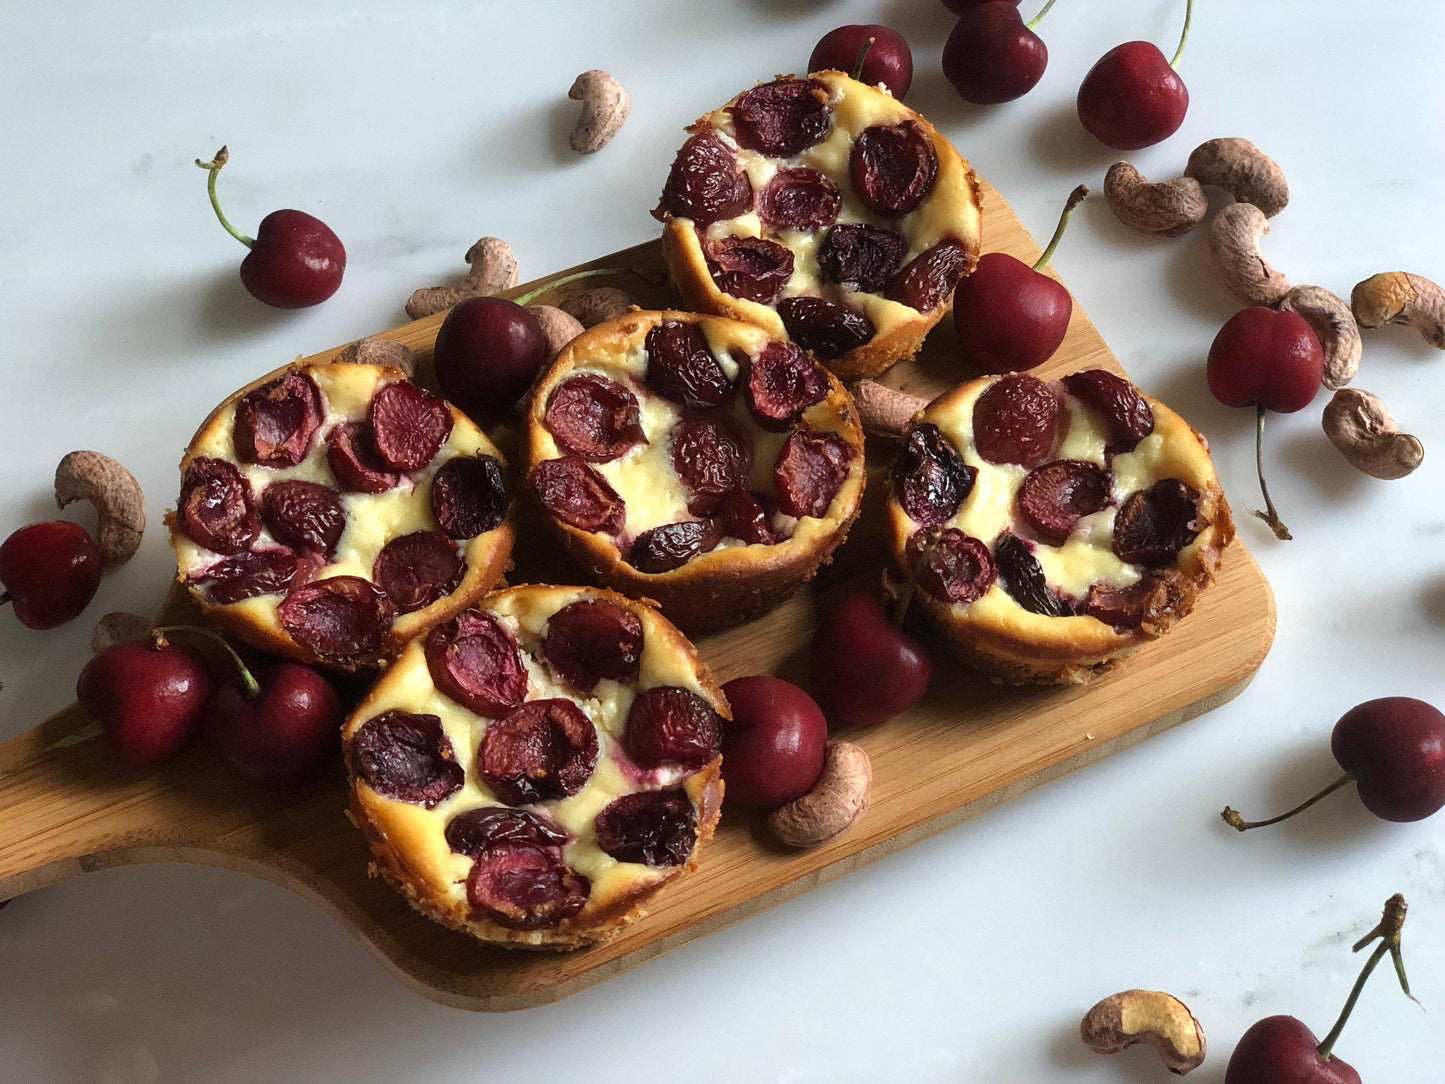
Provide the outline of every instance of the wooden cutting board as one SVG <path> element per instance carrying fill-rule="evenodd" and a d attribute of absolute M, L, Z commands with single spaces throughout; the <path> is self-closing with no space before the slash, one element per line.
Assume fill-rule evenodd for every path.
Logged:
<path fill-rule="evenodd" d="M 341 770 L 303 789 L 277 794 L 257 793 L 235 782 L 201 749 L 193 749 L 157 770 L 141 772 L 114 764 L 102 739 L 55 746 L 90 721 L 75 705 L 0 748 L 0 899 L 100 868 L 153 862 L 191 862 L 250 873 L 298 892 L 331 914 L 409 987 L 441 1003 L 475 1010 L 513 1010 L 557 1000 L 799 894 L 1223 703 L 1242 689 L 1262 662 L 1274 637 L 1275 609 L 1269 585 L 1241 543 L 1226 553 L 1221 576 L 1189 618 L 1103 679 L 1086 687 L 1031 689 L 997 688 L 960 666 L 939 665 L 931 691 L 908 713 L 870 731 L 844 734 L 869 752 L 874 770 L 873 806 L 853 829 L 827 847 L 800 853 L 771 843 L 759 817 L 728 810 L 695 875 L 661 895 L 646 917 L 610 943 L 568 954 L 514 952 L 488 947 L 418 916 L 382 881 L 367 877 L 368 848 L 344 815 L 345 783 Z M 892 448 L 871 451 L 869 495 L 851 537 L 817 581 L 772 613 L 748 625 L 707 637 L 698 646 L 720 682 L 751 673 L 775 673 L 805 684 L 806 650 L 820 604 L 850 588 L 875 586 L 883 558 L 881 536 L 882 470 Z M 968 376 L 946 318 L 917 359 L 890 370 L 884 382 L 930 398 Z M 585 265 L 635 271 L 579 285 L 617 284 L 647 308 L 678 305 L 664 274 L 660 243 L 652 242 Z M 513 582 L 578 582 L 575 568 L 524 514 Z M 1063 347 L 1039 373 L 1047 377 L 1089 366 L 1123 370 L 1077 305 Z M 985 246 L 1032 262 L 1039 250 L 1001 196 L 985 185 Z M 440 315 L 384 333 L 419 352 L 425 382 Z M 160 614 L 167 623 L 196 617 L 185 593 L 173 585 Z M 340 347 L 307 360 L 330 360 Z"/>

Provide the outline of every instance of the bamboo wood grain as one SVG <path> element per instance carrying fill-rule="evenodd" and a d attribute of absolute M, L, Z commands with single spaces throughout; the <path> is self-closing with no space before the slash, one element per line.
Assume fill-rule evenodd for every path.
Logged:
<path fill-rule="evenodd" d="M 115 764 L 102 740 L 53 747 L 89 722 L 75 705 L 0 748 L 0 812 L 8 828 L 0 842 L 0 899 L 96 869 L 151 862 L 190 862 L 247 872 L 292 889 L 332 914 L 407 986 L 438 1002 L 473 1010 L 511 1010 L 554 1001 L 790 898 L 1208 710 L 1237 694 L 1261 664 L 1272 642 L 1276 612 L 1268 583 L 1242 544 L 1235 543 L 1195 613 L 1104 679 L 1086 687 L 1005 690 L 944 659 L 927 696 L 905 715 L 868 732 L 843 735 L 867 748 L 874 765 L 873 806 L 853 829 L 827 847 L 799 853 L 770 842 L 759 818 L 727 812 L 715 840 L 702 852 L 699 872 L 656 899 L 650 915 L 608 944 L 569 954 L 513 952 L 484 946 L 419 917 L 385 884 L 367 876 L 368 852 L 360 835 L 346 820 L 342 771 L 303 789 L 277 794 L 258 793 L 235 782 L 200 748 L 145 773 Z M 802 682 L 816 611 L 843 590 L 875 583 L 884 553 L 878 530 L 885 449 L 870 454 L 870 490 L 853 536 L 814 584 L 759 621 L 700 640 L 700 649 L 720 680 L 768 671 Z M 884 383 L 932 397 L 970 374 L 957 357 L 949 320 L 943 321 L 917 359 L 891 369 Z M 653 242 L 583 265 L 630 268 L 639 273 L 584 281 L 578 287 L 617 284 L 650 308 L 678 303 L 663 284 L 660 244 Z M 1040 373 L 1046 376 L 1091 366 L 1123 371 L 1077 305 L 1065 344 Z M 577 572 L 525 515 L 521 536 L 540 540 L 520 547 L 512 582 L 576 582 Z M 998 194 L 985 185 L 985 246 L 1031 260 L 1039 249 Z M 418 351 L 425 382 L 440 314 L 383 334 Z M 161 613 L 169 622 L 196 616 L 184 592 L 173 586 Z"/>

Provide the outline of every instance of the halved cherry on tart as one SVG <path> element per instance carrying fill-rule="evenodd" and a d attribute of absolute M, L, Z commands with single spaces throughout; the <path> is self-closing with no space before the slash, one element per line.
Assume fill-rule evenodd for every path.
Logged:
<path fill-rule="evenodd" d="M 913 353 L 944 312 L 955 285 L 978 262 L 980 213 L 976 178 L 954 148 L 925 119 L 884 91 L 832 70 L 801 77 L 785 77 L 751 88 L 697 122 L 676 156 L 654 215 L 663 223 L 668 266 L 688 306 L 699 311 L 751 320 L 780 340 L 788 338 L 845 379 L 875 374 Z"/>
<path fill-rule="evenodd" d="M 511 500 L 500 455 L 483 433 L 445 401 L 383 366 L 299 364 L 228 399 L 209 417 L 185 454 L 177 510 L 170 519 L 180 578 L 207 612 L 242 639 L 279 655 L 344 670 L 375 666 L 394 654 L 404 640 L 458 613 L 495 583 L 509 559 L 512 537 Z"/>
<path fill-rule="evenodd" d="M 964 655 L 1000 682 L 1085 682 L 1185 617 L 1214 575 L 1233 533 L 1232 520 L 1203 441 L 1180 417 L 1115 374 L 1094 368 L 1047 382 L 1027 373 L 987 377 L 964 384 L 931 403 L 907 433 L 894 465 L 886 516 L 894 566 L 889 585 L 899 592 L 915 581 L 918 601 Z"/>
<path fill-rule="evenodd" d="M 571 949 L 612 936 L 662 887 L 695 866 L 697 849 L 712 835 L 721 804 L 720 748 L 727 703 L 689 642 L 650 605 L 592 588 L 524 586 L 497 592 L 406 647 L 342 729 L 351 782 L 351 816 L 370 842 L 379 871 L 422 913 L 488 942 Z"/>
<path fill-rule="evenodd" d="M 842 539 L 857 512 L 863 481 L 862 441 L 851 399 L 839 382 L 798 346 L 741 321 L 676 312 L 633 312 L 593 328 L 565 347 L 534 389 L 528 417 L 528 485 L 578 561 L 603 583 L 637 597 L 656 599 L 668 615 L 691 632 L 718 627 L 761 613 L 810 576 Z"/>

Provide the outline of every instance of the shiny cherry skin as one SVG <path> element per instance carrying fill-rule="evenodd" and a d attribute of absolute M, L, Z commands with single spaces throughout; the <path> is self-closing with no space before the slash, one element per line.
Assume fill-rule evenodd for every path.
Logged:
<path fill-rule="evenodd" d="M 1319 340 L 1306 321 L 1297 314 L 1256 306 L 1238 312 L 1226 322 L 1216 336 L 1208 354 L 1207 377 L 1210 390 L 1222 404 L 1235 407 L 1262 405 L 1265 409 L 1279 413 L 1293 413 L 1311 404 L 1321 387 L 1324 359 Z"/>
<path fill-rule="evenodd" d="M 39 630 L 54 628 L 72 619 L 85 609 L 97 591 L 102 573 L 101 557 L 96 542 L 84 528 L 70 521 L 57 520 L 31 524 L 15 531 L 0 546 L 0 586 L 8 593 L 17 618 L 26 627 Z"/>
<path fill-rule="evenodd" d="M 1187 112 L 1189 97 L 1185 84 L 1158 47 L 1147 41 L 1130 41 L 1111 49 L 1090 69 L 1080 86 L 1077 97 L 1077 111 L 1083 127 L 1105 144 L 1119 150 L 1136 150 L 1159 143 L 1179 129 Z"/>
<path fill-rule="evenodd" d="M 1361 1077 L 1352 1067 L 1333 1054 L 1327 1060 L 1320 1057 L 1317 1039 L 1305 1024 L 1292 1016 L 1277 1015 L 1262 1019 L 1250 1027 L 1240 1039 L 1231 1056 L 1225 1073 L 1224 1084 L 1361 1084 Z"/>
<path fill-rule="evenodd" d="M 725 725 L 722 745 L 725 800 L 733 804 L 772 810 L 809 792 L 822 772 L 828 725 L 818 705 L 800 688 L 779 678 L 762 675 L 734 679 L 721 687 L 734 715 Z"/>
<path fill-rule="evenodd" d="M 318 219 L 300 210 L 285 209 L 272 212 L 262 219 L 254 242 L 241 264 L 240 275 L 243 284 L 254 297 L 273 308 L 291 309 L 313 306 L 330 298 L 341 285 L 346 263 L 346 253 L 340 240 L 330 228 Z"/>
<path fill-rule="evenodd" d="M 202 711 L 214 685 L 203 656 L 188 646 L 145 639 L 117 643 L 94 656 L 81 671 L 76 686 L 77 701 L 100 725 L 117 757 L 132 765 L 147 766 L 166 759 L 188 744 L 200 732 Z"/>
<path fill-rule="evenodd" d="M 548 360 L 547 341 L 535 316 L 510 300 L 493 297 L 477 297 L 462 301 L 449 312 L 437 334 L 434 349 L 435 366 L 439 386 L 444 396 L 473 418 L 497 416 L 521 398 Z"/>
<path fill-rule="evenodd" d="M 1361 801 L 1376 816 L 1391 822 L 1410 822 L 1427 818 L 1445 807 L 1445 715 L 1428 703 L 1409 697 L 1387 697 L 1368 701 L 1349 710 L 1337 723 L 1332 734 L 1331 749 L 1340 766 L 1355 776 Z"/>
<path fill-rule="evenodd" d="M 932 660 L 920 641 L 891 624 L 881 602 L 871 594 L 861 592 L 848 596 L 820 622 L 811 645 L 810 687 L 829 720 L 836 726 L 873 726 L 907 711 L 926 691 L 932 674 Z"/>
<path fill-rule="evenodd" d="M 345 713 L 338 693 L 320 673 L 307 666 L 287 661 L 259 674 L 260 692 L 253 698 L 248 697 L 240 681 L 229 682 L 215 689 L 204 710 L 206 742 L 236 775 L 253 786 L 276 789 L 294 785 L 318 775 L 335 759 Z"/>
<path fill-rule="evenodd" d="M 1027 27 L 1015 6 L 1005 0 L 991 0 L 965 10 L 945 43 L 942 58 L 942 71 L 964 100 L 977 104 L 996 104 L 1016 99 L 1031 90 L 1041 79 L 1048 62 L 1048 48 L 1035 32 Z"/>
<path fill-rule="evenodd" d="M 884 84 L 895 99 L 902 101 L 911 86 L 913 74 L 913 61 L 910 47 L 900 34 L 888 27 L 875 24 L 851 24 L 832 30 L 819 40 L 810 57 L 808 71 L 815 72 L 832 69 L 851 74 L 857 65 L 857 59 L 870 38 L 874 39 L 865 56 L 859 80 L 868 85 Z"/>
<path fill-rule="evenodd" d="M 980 258 L 973 273 L 960 280 L 954 296 L 954 320 L 962 352 L 983 373 L 1002 373 L 1027 370 L 1043 363 L 1057 351 L 1065 336 L 1072 312 L 1072 301 L 1068 290 L 1058 282 L 1005 253 L 988 253 Z"/>

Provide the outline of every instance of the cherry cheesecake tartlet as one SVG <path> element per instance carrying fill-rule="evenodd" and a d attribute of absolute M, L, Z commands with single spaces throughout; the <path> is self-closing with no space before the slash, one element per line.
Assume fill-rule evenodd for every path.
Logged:
<path fill-rule="evenodd" d="M 743 621 L 765 612 L 813 574 L 843 540 L 859 509 L 865 478 L 863 436 L 851 397 L 839 381 L 794 345 L 744 321 L 672 311 L 634 311 L 590 329 L 567 345 L 534 387 L 528 410 L 528 479 L 532 490 L 574 557 L 601 583 L 628 595 L 656 600 L 668 617 L 691 634 Z"/>
<path fill-rule="evenodd" d="M 351 781 L 351 818 L 368 838 L 379 872 L 422 914 L 485 941 L 527 948 L 575 948 L 616 935 L 663 886 L 697 867 L 697 851 L 712 835 L 721 807 L 721 726 L 731 716 L 725 699 L 689 641 L 651 606 L 596 587 L 522 586 L 499 591 L 409 644 L 344 725 L 342 738 Z"/>
<path fill-rule="evenodd" d="M 663 243 L 671 275 L 690 308 L 755 322 L 777 339 L 789 338 L 845 379 L 874 375 L 914 353 L 943 314 L 958 279 L 972 270 L 980 253 L 980 200 L 977 178 L 952 145 L 918 113 L 892 98 L 885 88 L 864 85 L 835 70 L 784 78 L 756 86 L 694 123 L 673 164 L 654 216 L 664 223 Z"/>
<path fill-rule="evenodd" d="M 963 384 L 930 403 L 912 422 L 894 465 L 885 526 L 893 563 L 888 586 L 897 594 L 916 578 L 915 599 L 966 657 L 1000 683 L 1084 683 L 1187 616 L 1215 574 L 1235 528 L 1204 439 L 1174 412 L 1113 373 L 1090 368 L 1048 383 L 1026 373 L 986 377 Z"/>
<path fill-rule="evenodd" d="M 221 404 L 205 421 L 181 461 L 182 484 L 176 510 L 167 517 L 181 581 L 215 623 L 256 647 L 292 659 L 347 671 L 373 667 L 394 656 L 408 639 L 458 613 L 496 584 L 509 565 L 514 535 L 505 464 L 493 443 L 460 411 L 388 367 L 356 364 L 298 364 L 244 389 Z"/>

